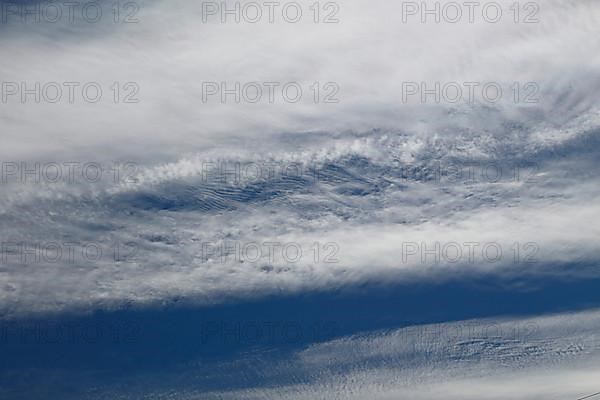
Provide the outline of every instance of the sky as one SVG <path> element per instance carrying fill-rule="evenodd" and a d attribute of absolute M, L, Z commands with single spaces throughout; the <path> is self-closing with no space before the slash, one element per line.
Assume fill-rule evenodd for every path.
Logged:
<path fill-rule="evenodd" d="M 147 0 L 127 2 L 0 2 L 0 129 L 2 140 L 0 148 L 0 347 L 0 396 L 4 399 L 86 398 L 151 399 L 392 399 L 577 399 L 600 391 L 598 245 L 600 240 L 598 162 L 600 151 L 600 4 L 593 0 L 546 0 L 530 2 L 403 2 L 346 0 L 338 2 L 196 2 Z"/>

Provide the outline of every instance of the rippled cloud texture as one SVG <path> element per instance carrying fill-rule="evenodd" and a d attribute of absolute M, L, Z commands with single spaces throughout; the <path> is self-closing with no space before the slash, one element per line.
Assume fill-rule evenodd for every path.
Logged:
<path fill-rule="evenodd" d="M 414 6 L 435 9 L 435 2 L 346 1 L 319 5 L 319 23 L 311 2 L 298 2 L 303 17 L 296 24 L 285 20 L 278 7 L 271 24 L 266 14 L 255 24 L 229 14 L 223 24 L 219 8 L 235 9 L 236 2 L 212 3 L 156 0 L 123 4 L 94 3 L 104 14 L 93 24 L 79 12 L 52 23 L 10 13 L 17 7 L 43 8 L 47 3 L 1 1 L 0 46 L 2 160 L 0 310 L 5 322 L 117 313 L 149 313 L 162 321 L 181 303 L 193 312 L 254 304 L 257 317 L 277 299 L 325 297 L 318 312 L 298 300 L 294 314 L 325 313 L 332 302 L 330 320 L 351 321 L 353 291 L 359 288 L 365 307 L 378 296 L 389 296 L 389 304 L 410 302 L 418 319 L 386 316 L 391 310 L 374 307 L 364 321 L 325 338 L 301 340 L 291 348 L 273 346 L 274 353 L 249 345 L 233 355 L 213 354 L 205 360 L 190 342 L 186 357 L 152 369 L 141 368 L 124 382 L 111 362 L 49 364 L 34 373 L 26 366 L 2 366 L 2 382 L 28 371 L 39 378 L 39 393 L 84 393 L 90 398 L 119 395 L 123 398 L 424 398 L 575 398 L 598 391 L 597 292 L 600 233 L 598 161 L 600 153 L 600 4 L 592 0 L 549 0 L 519 5 L 518 21 L 511 1 L 498 1 L 503 17 L 494 24 L 481 17 L 481 9 L 455 23 L 407 12 Z M 450 343 L 439 338 L 417 345 L 397 339 L 403 330 L 438 322 L 485 321 L 496 318 L 505 322 L 535 321 L 541 331 L 530 342 L 491 335 Z M 90 374 L 72 389 L 52 389 L 51 373 L 71 379 L 80 369 Z M 474 303 L 446 300 L 443 289 L 458 284 Z M 9 384 L 3 390 L 7 398 L 35 398 L 43 395 Z M 236 368 L 256 369 L 257 379 L 238 378 Z M 138 348 L 147 358 L 157 345 L 150 339 Z M 410 288 L 405 299 L 385 293 L 395 287 Z M 3 346 L 19 335 L 2 327 Z M 98 88 L 103 92 L 97 103 L 85 98 Z M 62 87 L 62 98 L 51 103 L 57 86 Z M 115 364 L 129 358 L 115 349 Z M 523 23 L 533 9 L 537 23 Z M 434 301 L 440 296 L 438 309 L 423 305 Z M 493 302 L 504 294 L 505 308 Z M 458 86 L 464 97 L 453 101 Z M 185 338 L 172 339 L 185 349 Z"/>

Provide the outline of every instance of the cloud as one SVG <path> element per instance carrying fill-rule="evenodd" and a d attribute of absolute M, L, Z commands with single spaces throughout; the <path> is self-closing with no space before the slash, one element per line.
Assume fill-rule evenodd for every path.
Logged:
<path fill-rule="evenodd" d="M 236 138 L 248 146 L 260 148 L 277 133 L 368 131 L 375 128 L 401 130 L 417 135 L 436 133 L 446 135 L 462 130 L 505 134 L 506 123 L 554 130 L 576 117 L 593 116 L 598 88 L 596 27 L 593 1 L 545 1 L 539 12 L 539 24 L 515 24 L 507 14 L 498 25 L 479 20 L 475 22 L 421 24 L 417 17 L 402 24 L 402 5 L 381 1 L 367 5 L 355 0 L 340 5 L 339 24 L 315 24 L 307 13 L 300 23 L 290 24 L 279 18 L 273 23 L 220 23 L 218 17 L 203 24 L 201 4 L 156 1 L 140 3 L 137 24 L 114 23 L 110 9 L 101 21 L 92 25 L 81 18 L 72 24 L 63 18 L 58 24 L 24 24 L 10 20 L 4 27 L 2 46 L 13 56 L 0 63 L 3 81 L 29 84 L 53 82 L 97 82 L 103 90 L 103 99 L 94 105 L 84 101 L 77 87 L 77 102 L 21 104 L 16 94 L 0 110 L 7 135 L 1 158 L 30 158 L 51 157 L 56 154 L 99 157 L 93 148 L 105 149 L 109 154 L 140 159 L 172 159 L 183 152 L 218 146 Z M 251 82 L 296 82 L 305 90 L 301 102 L 291 104 L 279 98 L 273 103 L 222 102 L 214 95 L 209 102 L 202 102 L 202 82 L 246 83 Z M 505 91 L 501 101 L 490 108 L 479 93 L 472 104 L 442 102 L 422 104 L 418 95 L 403 104 L 402 91 L 404 82 L 425 82 L 429 86 L 451 82 L 497 82 Z M 314 103 L 312 85 L 318 81 L 322 94 L 330 91 L 323 86 L 332 81 L 339 86 L 338 104 Z M 514 103 L 512 85 L 518 81 L 523 96 L 532 92 L 524 87 L 530 81 L 539 86 L 538 105 Z M 138 104 L 113 103 L 113 82 L 120 84 L 119 100 L 133 91 L 123 86 L 129 81 L 139 85 Z M 283 144 L 267 145 L 279 152 Z M 508 12 L 509 1 L 500 2 Z M 301 2 L 305 12 L 310 4 Z"/>
<path fill-rule="evenodd" d="M 398 249 L 407 241 L 432 246 L 464 241 L 498 242 L 504 250 L 504 258 L 490 267 L 500 273 L 542 274 L 542 265 L 580 265 L 576 269 L 564 267 L 562 273 L 584 277 L 597 260 L 593 248 L 599 232 L 590 222 L 598 215 L 596 166 L 598 122 L 598 56 L 596 2 L 555 0 L 544 2 L 537 24 L 514 23 L 509 14 L 500 23 L 420 23 L 418 17 L 402 24 L 402 4 L 347 2 L 340 4 L 339 24 L 315 24 L 308 16 L 300 22 L 221 23 L 217 18 L 202 23 L 202 4 L 159 1 L 139 3 L 138 24 L 114 23 L 111 13 L 94 25 L 79 17 L 73 22 L 63 19 L 56 24 L 7 22 L 0 42 L 10 56 L 0 61 L 3 82 L 24 83 L 30 88 L 50 82 L 79 82 L 76 101 L 33 102 L 30 94 L 22 104 L 19 95 L 8 96 L 0 111 L 5 136 L 0 157 L 25 171 L 33 165 L 68 162 L 134 165 L 136 182 L 114 182 L 111 168 L 100 182 L 22 182 L 18 174 L 3 182 L 1 223 L 7 242 L 32 246 L 59 243 L 73 242 L 101 245 L 104 257 L 98 261 L 21 262 L 20 255 L 8 255 L 1 268 L 5 277 L 2 306 L 8 314 L 160 301 L 173 296 L 188 296 L 211 302 L 275 290 L 296 291 L 358 282 L 376 276 L 403 280 L 406 276 L 439 279 L 457 270 L 466 273 L 489 267 L 486 261 L 432 264 L 414 258 L 404 263 Z M 202 83 L 295 82 L 304 89 L 302 101 L 221 102 L 218 95 L 203 103 Z M 436 83 L 494 82 L 504 90 L 502 100 L 493 104 L 478 95 L 474 101 L 422 101 L 418 94 L 403 103 L 403 86 L 405 82 Z M 219 262 L 222 251 L 205 260 L 205 245 L 264 243 L 300 243 L 305 257 L 293 264 L 281 257 L 257 263 Z M 272 177 L 229 183 L 206 180 L 207 165 L 228 167 L 266 162 L 301 165 L 306 173 L 293 179 Z M 505 173 L 499 181 L 484 178 L 435 181 L 437 161 L 445 164 L 475 162 L 485 166 L 500 165 Z M 523 252 L 534 251 L 542 264 L 524 268 L 508 260 L 514 240 Z M 314 82 L 324 95 L 328 81 L 339 85 L 339 103 L 314 103 Z M 84 100 L 79 92 L 86 82 L 95 82 L 104 92 L 97 104 Z M 539 182 L 533 184 L 511 178 L 516 162 Z M 338 264 L 323 264 L 330 251 L 340 253 Z M 316 241 L 321 249 L 316 263 L 307 257 Z M 121 102 L 139 86 L 139 103 Z M 122 259 L 133 242 L 137 262 Z M 540 102 L 526 105 L 521 97 L 532 94 Z M 515 103 L 515 81 L 520 91 Z"/>
<path fill-rule="evenodd" d="M 290 364 L 279 363 L 273 373 L 280 379 L 288 374 L 294 376 L 295 384 L 272 387 L 251 387 L 244 390 L 208 394 L 208 398 L 273 398 L 296 399 L 321 398 L 358 399 L 367 396 L 377 399 L 408 397 L 420 399 L 496 399 L 500 398 L 521 399 L 543 396 L 550 399 L 573 398 L 597 392 L 595 376 L 597 372 L 597 336 L 593 332 L 598 319 L 594 311 L 567 315 L 557 315 L 519 320 L 488 321 L 484 320 L 461 321 L 456 323 L 411 327 L 389 332 L 355 336 L 315 345 L 290 357 Z M 521 333 L 523 337 L 511 337 L 517 325 L 521 329 L 525 326 L 535 326 L 535 330 Z"/>
<path fill-rule="evenodd" d="M 175 397 L 182 399 L 206 398 L 211 399 L 359 399 L 367 397 L 380 400 L 409 397 L 420 399 L 528 399 L 542 396 L 549 399 L 578 398 L 597 392 L 599 339 L 597 334 L 599 321 L 597 309 L 578 313 L 530 316 L 526 318 L 478 319 L 423 325 L 415 325 L 400 329 L 366 332 L 293 350 L 255 348 L 230 360 L 204 358 L 165 368 L 162 363 L 156 372 L 134 371 L 106 380 L 107 371 L 62 369 L 46 375 L 39 382 L 41 388 L 52 383 L 53 379 L 71 381 L 66 398 L 83 393 L 90 399 L 111 397 L 124 398 L 146 397 L 152 399 Z M 155 349 L 143 348 L 151 353 Z"/>
<path fill-rule="evenodd" d="M 250 158 L 253 152 L 241 152 L 237 157 L 217 159 L 214 152 L 138 171 L 137 182 L 113 183 L 112 178 L 97 184 L 88 182 L 49 184 L 11 182 L 16 190 L 5 193 L 3 228 L 7 242 L 33 249 L 57 242 L 63 253 L 57 262 L 50 253 L 38 250 L 39 262 L 22 250 L 7 248 L 3 265 L 5 273 L 4 311 L 11 313 L 45 312 L 92 307 L 116 307 L 127 303 L 150 304 L 174 297 L 194 298 L 201 303 L 219 303 L 231 298 L 247 298 L 279 291 L 320 290 L 377 279 L 387 281 L 414 279 L 438 280 L 462 274 L 492 273 L 536 278 L 550 274 L 581 278 L 595 275 L 593 267 L 597 262 L 596 245 L 600 232 L 591 222 L 598 214 L 596 177 L 589 173 L 598 147 L 584 148 L 594 141 L 594 134 L 578 133 L 571 141 L 541 147 L 516 146 L 505 155 L 496 149 L 511 145 L 510 139 L 466 141 L 468 148 L 449 156 L 443 139 L 417 140 L 413 137 L 379 134 L 328 141 L 329 147 L 288 153 L 275 158 Z M 223 180 L 213 167 L 235 170 L 236 164 L 271 162 L 274 173 L 260 177 L 235 175 Z M 437 177 L 422 174 L 454 160 L 455 166 L 478 165 L 473 176 L 465 173 L 458 183 L 453 174 Z M 524 164 L 523 176 L 515 179 L 514 161 L 532 160 L 540 169 Z M 504 176 L 481 175 L 484 166 L 498 165 Z M 290 176 L 281 174 L 281 165 L 294 165 Z M 76 242 L 72 260 L 66 243 Z M 97 246 L 104 257 L 93 260 Z"/>

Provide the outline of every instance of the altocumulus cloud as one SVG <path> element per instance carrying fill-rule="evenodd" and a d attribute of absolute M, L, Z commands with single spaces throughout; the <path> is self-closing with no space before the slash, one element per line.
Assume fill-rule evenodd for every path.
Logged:
<path fill-rule="evenodd" d="M 0 215 L 3 249 L 0 271 L 0 311 L 7 319 L 161 306 L 182 299 L 201 307 L 258 300 L 271 296 L 327 292 L 348 286 L 418 283 L 424 285 L 477 276 L 506 280 L 527 293 L 547 278 L 570 281 L 598 279 L 599 208 L 598 161 L 600 150 L 600 4 L 592 0 L 546 0 L 539 3 L 538 24 L 514 23 L 509 1 L 498 1 L 506 15 L 500 22 L 421 23 L 419 14 L 402 22 L 403 3 L 344 1 L 333 24 L 314 23 L 308 2 L 299 2 L 306 13 L 300 22 L 221 23 L 219 15 L 203 20 L 203 5 L 176 0 L 138 2 L 137 23 L 114 23 L 111 13 L 92 25 L 79 15 L 53 23 L 22 23 L 12 18 L 0 25 L 0 74 L 3 84 L 0 121 L 2 125 Z M 486 336 L 460 342 L 399 340 L 407 331 L 397 326 L 388 331 L 343 332 L 343 337 L 271 355 L 264 351 L 204 366 L 185 364 L 172 371 L 160 371 L 164 384 L 147 385 L 152 378 L 141 373 L 127 391 L 119 379 L 101 386 L 97 396 L 119 393 L 126 399 L 144 393 L 155 398 L 416 398 L 526 398 L 543 393 L 545 398 L 565 398 L 593 393 L 598 360 L 597 311 L 534 317 L 541 331 L 534 343 Z M 77 179 L 73 182 L 21 179 L 21 169 L 64 162 L 110 166 L 118 161 L 121 175 L 115 180 L 113 167 L 102 180 Z M 251 102 L 220 95 L 221 83 L 232 89 L 237 82 L 277 83 L 278 88 L 292 82 L 304 91 L 297 103 L 281 98 Z M 77 82 L 74 101 L 34 102 L 34 95 L 6 94 L 24 83 L 31 89 L 38 82 Z M 472 100 L 451 101 L 422 93 L 422 82 L 430 89 L 453 82 L 464 90 L 467 82 L 479 82 Z M 238 365 L 258 369 L 261 380 L 233 385 L 223 377 Z M 24 262 L 17 248 L 59 243 L 63 257 L 26 255 Z M 276 243 L 278 250 L 256 261 L 235 246 Z M 81 85 L 92 82 L 103 89 L 103 99 L 94 103 L 79 97 Z M 504 91 L 497 103 L 481 95 L 480 87 L 490 82 Z M 78 257 L 85 242 L 105 252 L 98 260 Z M 464 257 L 434 249 L 457 243 Z M 212 386 L 198 377 L 212 372 L 224 381 Z M 280 252 L 289 243 L 303 254 Z M 77 242 L 73 261 L 67 257 L 72 242 Z M 505 324 L 524 323 L 522 319 L 506 317 Z M 334 92 L 335 102 L 323 103 L 324 96 Z M 479 243 L 473 255 L 465 243 Z M 492 255 L 480 249 L 493 243 Z M 122 102 L 128 94 L 137 102 Z"/>

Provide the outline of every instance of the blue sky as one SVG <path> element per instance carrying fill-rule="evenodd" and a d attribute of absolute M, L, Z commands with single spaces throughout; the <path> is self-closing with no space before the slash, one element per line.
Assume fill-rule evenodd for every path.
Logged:
<path fill-rule="evenodd" d="M 107 2 L 83 3 L 57 17 L 56 3 L 3 1 L 0 28 L 1 125 L 0 264 L 0 397 L 8 399 L 82 398 L 213 399 L 394 399 L 576 399 L 599 391 L 599 363 L 598 186 L 600 62 L 600 6 L 592 0 L 547 0 L 529 3 L 494 2 L 502 12 L 497 21 L 477 7 L 471 23 L 464 7 L 461 20 L 449 23 L 448 2 L 439 2 L 440 20 L 421 15 L 420 3 L 353 0 L 325 3 L 297 2 L 302 14 L 282 14 L 283 2 L 268 21 L 268 9 L 261 2 L 262 19 L 252 23 L 253 14 L 221 15 L 221 8 L 248 10 L 248 2 L 202 3 L 158 0 L 117 4 Z"/>

